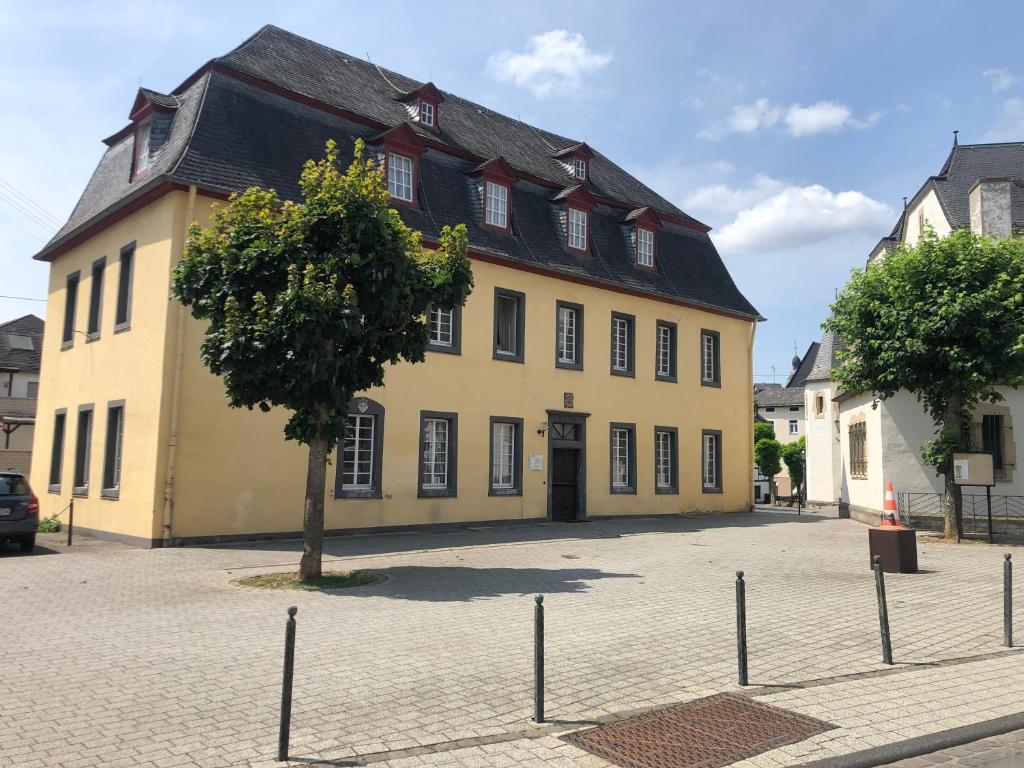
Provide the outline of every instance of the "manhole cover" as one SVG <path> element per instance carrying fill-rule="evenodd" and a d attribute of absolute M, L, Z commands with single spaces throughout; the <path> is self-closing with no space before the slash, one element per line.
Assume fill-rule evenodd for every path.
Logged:
<path fill-rule="evenodd" d="M 583 749 L 627 768 L 719 768 L 782 746 L 798 742 L 837 726 L 732 694 L 719 694 L 683 704 L 666 707 L 615 723 L 567 735 L 565 740 Z"/>

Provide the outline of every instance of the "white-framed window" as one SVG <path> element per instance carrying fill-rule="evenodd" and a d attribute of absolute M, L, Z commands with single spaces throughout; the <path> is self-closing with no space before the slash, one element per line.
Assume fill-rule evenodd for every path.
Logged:
<path fill-rule="evenodd" d="M 612 370 L 619 372 L 628 373 L 630 369 L 631 324 L 629 318 L 618 316 L 613 316 L 612 323 L 612 348 L 611 352 Z"/>
<path fill-rule="evenodd" d="M 452 347 L 454 338 L 454 310 L 430 309 L 428 319 L 430 334 L 429 343 L 436 346 Z"/>
<path fill-rule="evenodd" d="M 505 289 L 497 289 L 495 296 L 494 329 L 494 354 L 496 358 L 512 360 L 522 362 L 524 358 L 523 342 L 525 294 Z"/>
<path fill-rule="evenodd" d="M 434 127 L 434 108 L 433 104 L 427 102 L 421 101 L 419 115 L 421 124 L 430 127 Z"/>
<path fill-rule="evenodd" d="M 508 187 L 488 181 L 485 185 L 485 223 L 496 227 L 507 228 L 508 224 Z"/>
<path fill-rule="evenodd" d="M 701 331 L 701 375 L 702 383 L 709 384 L 720 384 L 719 367 L 719 336 L 717 332 L 709 331 Z"/>
<path fill-rule="evenodd" d="M 798 434 L 799 430 L 798 420 L 794 419 L 790 419 L 788 422 L 788 435 L 794 435 Z"/>
<path fill-rule="evenodd" d="M 720 490 L 721 486 L 720 469 L 720 434 L 706 431 L 703 435 L 702 482 L 704 490 Z"/>
<path fill-rule="evenodd" d="M 135 150 L 135 172 L 138 173 L 147 169 L 150 163 L 150 145 L 151 123 L 147 122 L 138 127 L 136 135 Z"/>
<path fill-rule="evenodd" d="M 637 262 L 639 266 L 650 267 L 654 267 L 654 234 L 653 230 L 638 227 L 636 232 L 637 252 Z"/>
<path fill-rule="evenodd" d="M 587 212 L 569 207 L 568 214 L 568 243 L 569 247 L 579 250 L 586 250 L 587 246 Z"/>
<path fill-rule="evenodd" d="M 586 180 L 587 176 L 587 163 L 585 159 L 581 158 L 574 158 L 574 177 L 580 180 Z"/>
<path fill-rule="evenodd" d="M 491 485 L 494 490 L 511 490 L 515 488 L 516 482 L 515 462 L 516 448 L 516 425 L 511 422 L 494 422 L 492 426 L 492 464 Z"/>
<path fill-rule="evenodd" d="M 672 433 L 667 431 L 656 431 L 655 440 L 655 473 L 656 487 L 662 489 L 672 488 L 674 484 L 674 475 L 673 466 L 674 462 Z"/>
<path fill-rule="evenodd" d="M 558 361 L 562 363 L 575 364 L 577 360 L 577 309 L 561 305 L 558 310 Z"/>
<path fill-rule="evenodd" d="M 397 199 L 409 202 L 413 201 L 413 160 L 409 157 L 394 153 L 389 153 L 388 160 L 388 189 L 391 196 Z"/>
<path fill-rule="evenodd" d="M 671 378 L 675 376 L 675 337 L 675 330 L 673 326 L 667 324 L 659 323 L 657 327 L 656 350 L 656 372 L 658 377 L 665 378 Z"/>
<path fill-rule="evenodd" d="M 429 490 L 447 489 L 449 480 L 448 473 L 449 459 L 449 420 L 442 418 L 425 418 L 423 425 L 423 432 L 424 438 L 423 447 L 422 488 Z"/>
<path fill-rule="evenodd" d="M 341 464 L 342 480 L 342 490 L 365 490 L 374 488 L 374 465 L 373 456 L 375 439 L 376 417 L 370 414 L 354 414 L 347 417 Z"/>
<path fill-rule="evenodd" d="M 610 442 L 611 488 L 612 492 L 628 491 L 634 487 L 634 448 L 633 431 L 630 426 L 613 424 L 610 433 Z"/>

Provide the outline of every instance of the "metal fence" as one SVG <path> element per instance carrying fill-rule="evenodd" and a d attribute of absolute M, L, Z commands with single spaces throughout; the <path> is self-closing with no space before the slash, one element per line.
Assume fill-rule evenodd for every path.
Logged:
<path fill-rule="evenodd" d="M 943 494 L 932 492 L 897 492 L 897 504 L 901 521 L 906 525 L 929 530 L 942 530 L 944 518 Z M 1024 534 L 1024 496 L 993 495 L 991 499 L 993 532 L 997 534 Z M 988 508 L 985 494 L 963 494 L 962 499 L 964 533 L 988 534 Z"/>

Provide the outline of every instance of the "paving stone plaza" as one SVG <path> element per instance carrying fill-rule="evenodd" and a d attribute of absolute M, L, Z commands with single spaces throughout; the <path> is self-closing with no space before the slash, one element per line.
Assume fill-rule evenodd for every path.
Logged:
<path fill-rule="evenodd" d="M 1016 714 L 1024 709 L 1024 668 L 1019 650 L 1002 648 L 1002 555 L 1018 548 L 920 541 L 920 574 L 886 574 L 895 666 L 882 665 L 877 610 L 864 525 L 821 514 L 760 512 L 742 515 L 514 526 L 333 538 L 326 545 L 325 568 L 377 570 L 383 582 L 330 594 L 241 588 L 232 581 L 251 574 L 294 569 L 301 545 L 296 541 L 150 551 L 84 540 L 67 550 L 59 536 L 48 537 L 36 556 L 18 556 L 12 547 L 0 560 L 1 646 L 8 650 L 0 683 L 0 766 L 65 766 L 273 766 L 275 762 L 286 608 L 299 606 L 291 753 L 294 765 L 602 766 L 611 764 L 563 740 L 562 735 L 658 707 L 733 692 L 836 727 L 734 764 L 745 768 L 801 765 Z M 532 724 L 533 607 L 535 593 L 546 595 L 547 724 Z M 746 571 L 750 686 L 736 686 L 735 570 Z M 899 766 L 973 765 L 967 753 L 938 762 L 904 761 Z M 992 749 L 1011 750 L 1005 736 Z"/>

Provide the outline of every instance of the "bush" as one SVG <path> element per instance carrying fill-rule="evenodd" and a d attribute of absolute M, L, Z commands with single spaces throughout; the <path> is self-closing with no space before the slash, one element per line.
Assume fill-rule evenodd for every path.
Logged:
<path fill-rule="evenodd" d="M 40 520 L 37 531 L 41 533 L 55 533 L 60 532 L 62 527 L 60 521 L 53 517 L 48 517 Z"/>

